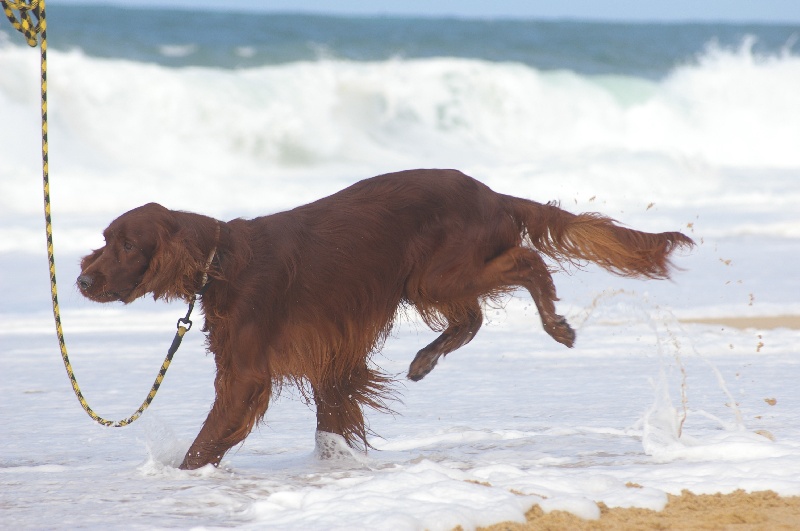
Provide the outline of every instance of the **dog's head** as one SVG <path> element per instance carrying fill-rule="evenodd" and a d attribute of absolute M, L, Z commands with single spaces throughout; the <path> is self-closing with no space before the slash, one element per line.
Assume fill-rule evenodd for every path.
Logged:
<path fill-rule="evenodd" d="M 193 215 L 169 210 L 155 203 L 150 203 L 127 212 L 113 221 L 103 233 L 106 245 L 81 259 L 81 273 L 77 280 L 77 287 L 83 295 L 96 302 L 120 301 L 127 304 L 148 293 L 152 293 L 155 299 L 179 299 L 189 300 L 199 288 L 208 250 L 202 251 L 200 245 L 214 246 L 213 242 L 205 242 L 206 238 L 200 237 L 204 232 L 190 223 Z"/>

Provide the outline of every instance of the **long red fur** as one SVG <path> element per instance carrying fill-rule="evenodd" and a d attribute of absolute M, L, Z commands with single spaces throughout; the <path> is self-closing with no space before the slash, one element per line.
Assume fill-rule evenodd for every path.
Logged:
<path fill-rule="evenodd" d="M 556 293 L 545 257 L 556 262 L 593 262 L 618 275 L 645 278 L 668 278 L 671 252 L 694 245 L 691 239 L 678 232 L 651 234 L 626 228 L 599 214 L 571 214 L 555 206 L 501 194 L 455 170 L 414 170 L 365 179 L 331 196 L 285 212 L 248 220 L 238 218 L 228 222 L 149 204 L 119 216 L 105 231 L 106 245 L 84 258 L 78 284 L 85 297 L 101 302 L 118 300 L 127 303 L 149 292 L 156 298 L 189 300 L 201 289 L 204 272 L 210 280 L 202 295 L 208 346 L 216 361 L 215 404 L 181 465 L 184 469 L 219 463 L 224 453 L 244 439 L 265 414 L 271 397 L 287 382 L 298 385 L 317 409 L 317 430 L 341 434 L 350 445 L 368 445 L 363 407 L 385 410 L 392 395 L 391 379 L 370 363 L 370 356 L 382 348 L 400 308 L 413 307 L 440 336 L 416 354 L 407 377 L 418 381 L 431 371 L 439 358 L 471 341 L 482 324 L 482 302 L 522 286 L 534 298 L 546 333 L 571 348 L 575 335 L 567 321 L 555 312 Z"/>

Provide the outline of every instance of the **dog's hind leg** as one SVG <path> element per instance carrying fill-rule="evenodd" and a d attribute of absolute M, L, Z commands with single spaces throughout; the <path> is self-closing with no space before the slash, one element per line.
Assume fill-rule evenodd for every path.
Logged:
<path fill-rule="evenodd" d="M 558 342 L 572 348 L 575 338 L 575 333 L 564 317 L 556 313 L 554 302 L 558 300 L 551 273 L 541 256 L 533 250 L 523 247 L 514 247 L 491 261 L 485 271 L 485 276 L 494 279 L 493 282 L 503 286 L 519 286 L 524 288 L 529 292 L 535 303 L 545 332 Z"/>
<path fill-rule="evenodd" d="M 555 303 L 558 299 L 550 271 L 541 256 L 532 249 L 517 246 L 509 249 L 487 262 L 478 273 L 470 278 L 453 277 L 447 285 L 425 278 L 422 284 L 425 289 L 420 291 L 427 295 L 424 299 L 410 298 L 425 317 L 426 307 L 435 310 L 446 319 L 448 326 L 438 338 L 418 352 L 409 369 L 408 378 L 416 382 L 426 376 L 435 366 L 440 357 L 468 343 L 480 329 L 482 322 L 482 313 L 479 301 L 482 297 L 496 295 L 517 286 L 525 288 L 529 292 L 537 307 L 544 330 L 556 341 L 569 347 L 573 346 L 576 334 L 563 316 L 556 314 Z M 469 304 L 447 301 L 465 301 Z"/>
<path fill-rule="evenodd" d="M 439 358 L 469 343 L 477 333 L 481 326 L 483 318 L 481 309 L 478 299 L 473 299 L 463 306 L 460 315 L 444 315 L 448 322 L 448 326 L 441 335 L 428 345 L 419 351 L 410 365 L 407 377 L 414 381 L 418 381 L 425 377 L 436 365 Z"/>
<path fill-rule="evenodd" d="M 487 262 L 472 278 L 460 278 L 443 289 L 429 281 L 428 299 L 437 300 L 448 300 L 448 296 L 461 300 L 474 297 L 476 301 L 482 297 L 509 291 L 512 287 L 523 287 L 529 292 L 537 307 L 544 330 L 556 341 L 572 348 L 575 338 L 575 333 L 564 318 L 556 313 L 555 304 L 558 299 L 551 273 L 543 259 L 535 250 L 526 247 L 514 246 Z M 473 330 L 473 335 L 481 325 L 479 321 Z M 443 340 L 450 330 L 446 330 L 441 339 Z"/>
<path fill-rule="evenodd" d="M 362 410 L 356 400 L 346 394 L 341 385 L 332 384 L 314 387 L 314 399 L 317 411 L 317 431 L 337 434 L 342 436 L 351 446 L 355 443 L 365 441 L 366 435 Z"/>
<path fill-rule="evenodd" d="M 362 360 L 351 370 L 342 372 L 337 375 L 330 374 L 322 381 L 316 381 L 311 384 L 316 407 L 317 431 L 341 435 L 351 447 L 369 447 L 367 440 L 367 430 L 362 407 L 367 406 L 380 411 L 390 411 L 383 401 L 391 397 L 390 377 L 368 367 L 362 355 Z"/>

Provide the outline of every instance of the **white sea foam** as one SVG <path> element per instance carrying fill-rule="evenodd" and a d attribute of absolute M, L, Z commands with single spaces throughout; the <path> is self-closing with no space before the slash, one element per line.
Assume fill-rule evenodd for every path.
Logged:
<path fill-rule="evenodd" d="M 165 44 L 158 47 L 161 54 L 167 57 L 186 57 L 196 52 L 198 46 L 190 44 Z"/>
<path fill-rule="evenodd" d="M 499 189 L 545 200 L 558 199 L 628 217 L 626 221 L 679 228 L 703 212 L 708 236 L 754 234 L 796 237 L 800 232 L 798 218 L 786 212 L 800 202 L 800 189 L 794 185 L 800 161 L 800 57 L 792 54 L 758 57 L 747 40 L 736 50 L 711 46 L 696 62 L 677 67 L 662 81 L 616 76 L 593 77 L 565 71 L 543 71 L 519 64 L 443 58 L 376 62 L 349 62 L 330 59 L 248 69 L 172 68 L 126 61 L 90 58 L 78 51 L 52 52 L 49 64 L 50 167 L 61 212 L 112 214 L 150 200 L 218 215 L 256 215 L 295 205 L 375 173 L 415 167 L 446 166 L 464 169 Z M 4 217 L 36 212 L 39 148 L 36 141 L 38 125 L 38 72 L 34 54 L 13 45 L 0 47 L 0 114 L 11 126 L 0 129 L 0 203 Z M 730 215 L 731 210 L 754 215 Z"/>

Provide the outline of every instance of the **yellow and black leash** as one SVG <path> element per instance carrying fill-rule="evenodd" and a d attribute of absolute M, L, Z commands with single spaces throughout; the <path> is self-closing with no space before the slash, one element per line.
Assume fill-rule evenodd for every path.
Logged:
<path fill-rule="evenodd" d="M 175 353 L 178 349 L 184 335 L 191 327 L 190 316 L 194 306 L 194 299 L 190 304 L 186 316 L 178 320 L 178 329 L 162 365 L 148 395 L 137 410 L 127 418 L 116 421 L 105 419 L 94 412 L 87 402 L 80 389 L 69 359 L 63 332 L 58 301 L 51 214 L 48 162 L 47 91 L 47 48 L 45 6 L 45 0 L 0 0 L 4 13 L 15 29 L 24 35 L 29 46 L 36 47 L 41 43 L 41 110 L 42 132 L 42 156 L 44 207 L 53 312 L 57 336 L 64 365 L 75 394 L 86 413 L 97 422 L 105 426 L 116 427 L 126 426 L 140 417 L 154 399 Z"/>

